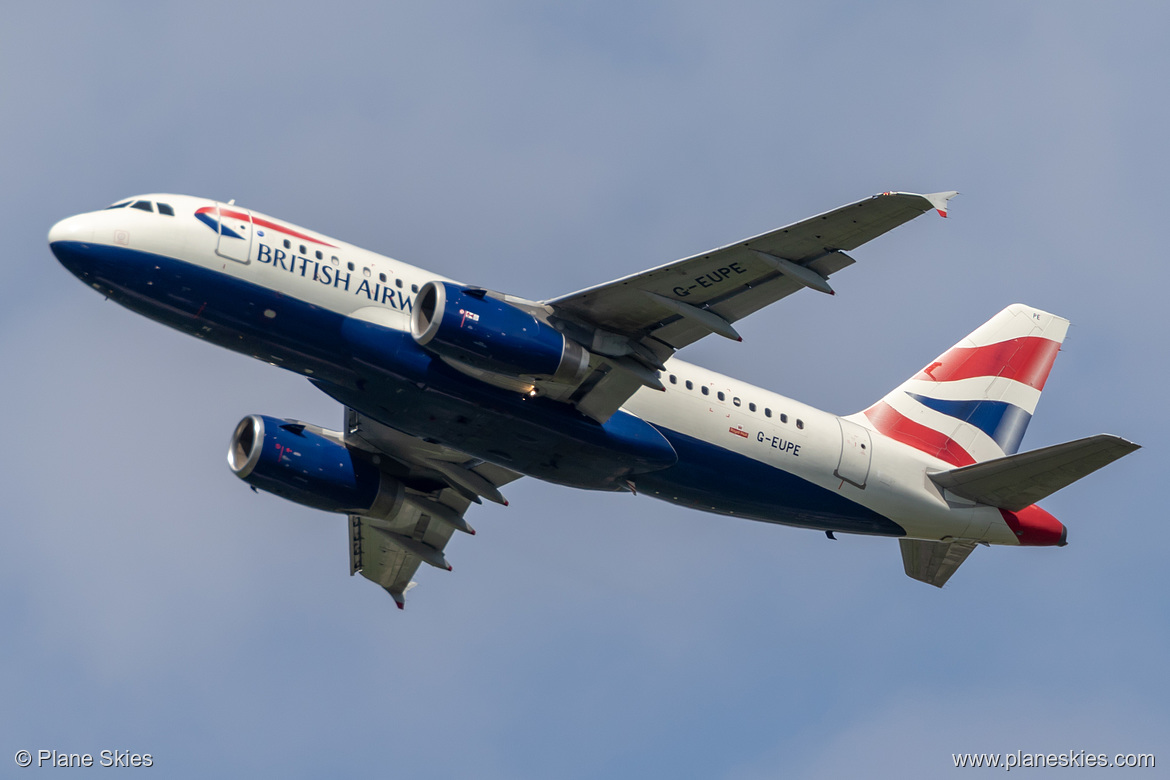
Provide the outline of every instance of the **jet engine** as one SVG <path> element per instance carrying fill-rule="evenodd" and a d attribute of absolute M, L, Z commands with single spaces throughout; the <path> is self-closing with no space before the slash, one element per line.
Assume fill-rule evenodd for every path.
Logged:
<path fill-rule="evenodd" d="M 369 454 L 346 446 L 340 433 L 325 430 L 294 421 L 284 421 L 261 415 L 251 415 L 242 419 L 233 432 L 227 458 L 232 471 L 248 484 L 299 504 L 331 512 L 353 512 L 373 516 L 391 516 L 397 512 L 406 497 L 404 486 L 397 480 L 382 471 Z"/>
<path fill-rule="evenodd" d="M 462 287 L 452 283 L 430 281 L 421 288 L 414 305 L 411 320 L 411 335 L 417 343 L 438 356 L 485 371 L 515 377 L 551 378 L 556 381 L 575 382 L 584 377 L 588 367 L 589 356 L 585 349 L 530 313 L 490 294 L 486 290 Z"/>

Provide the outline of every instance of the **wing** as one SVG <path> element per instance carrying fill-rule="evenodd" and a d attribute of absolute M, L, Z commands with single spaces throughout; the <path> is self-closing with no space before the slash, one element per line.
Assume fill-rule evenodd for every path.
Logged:
<path fill-rule="evenodd" d="M 947 201 L 958 193 L 946 192 L 927 195 L 887 192 L 733 244 L 545 302 L 558 318 L 585 335 L 584 343 L 601 359 L 592 364 L 593 371 L 571 399 L 586 414 L 604 420 L 641 386 L 657 386 L 656 372 L 673 352 L 712 332 L 739 341 L 734 322 L 805 287 L 832 294 L 827 277 L 855 261 L 845 253 L 934 208 L 945 217 Z"/>
<path fill-rule="evenodd" d="M 463 517 L 471 503 L 481 503 L 481 497 L 507 505 L 498 488 L 520 477 L 518 473 L 484 462 L 476 461 L 455 450 L 427 442 L 383 425 L 347 407 L 345 443 L 376 454 L 385 459 L 381 465 L 405 485 L 404 497 L 381 510 L 377 507 L 366 515 L 349 515 L 351 574 L 359 573 L 386 589 L 401 610 L 404 606 L 405 594 L 414 584 L 412 579 L 421 563 L 451 570 L 443 551 L 455 531 L 476 533 Z"/>

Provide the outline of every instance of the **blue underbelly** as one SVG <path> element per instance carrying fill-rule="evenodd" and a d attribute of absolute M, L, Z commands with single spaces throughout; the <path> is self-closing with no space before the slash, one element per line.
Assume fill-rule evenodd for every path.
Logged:
<path fill-rule="evenodd" d="M 711 512 L 816 529 L 875 535 L 902 536 L 906 531 L 889 519 L 832 491 L 762 462 L 661 426 L 656 426 L 678 453 L 678 462 L 670 468 L 636 477 L 635 481 L 638 491 L 675 503 Z"/>
<path fill-rule="evenodd" d="M 664 468 L 677 461 L 673 449 L 655 428 L 636 417 L 620 411 L 602 425 L 579 413 L 573 406 L 541 398 L 529 398 L 470 379 L 418 346 L 406 332 L 355 320 L 331 310 L 195 264 L 127 248 L 57 242 L 52 250 L 70 271 L 122 305 L 159 322 L 224 347 L 259 358 L 311 377 L 318 387 L 341 402 L 386 425 L 534 477 L 575 487 L 616 490 L 632 475 Z"/>

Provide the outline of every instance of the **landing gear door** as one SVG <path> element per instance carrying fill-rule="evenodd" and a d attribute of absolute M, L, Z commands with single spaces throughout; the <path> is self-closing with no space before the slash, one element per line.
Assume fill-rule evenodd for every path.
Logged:
<path fill-rule="evenodd" d="M 249 262 L 253 238 L 253 225 L 250 211 L 228 204 L 217 204 L 217 223 L 219 227 L 216 253 L 225 258 L 244 264 Z"/>
<path fill-rule="evenodd" d="M 846 419 L 838 418 L 841 431 L 842 448 L 839 463 L 834 475 L 860 488 L 865 487 L 870 467 L 872 446 L 868 429 Z"/>

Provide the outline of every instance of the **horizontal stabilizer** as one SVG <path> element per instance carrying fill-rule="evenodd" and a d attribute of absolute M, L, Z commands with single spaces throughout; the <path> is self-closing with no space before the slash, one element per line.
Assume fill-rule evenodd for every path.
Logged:
<path fill-rule="evenodd" d="M 963 467 L 929 475 L 933 482 L 958 496 L 984 504 L 1017 512 L 1135 450 L 1141 446 L 1113 435 L 1101 434 L 1078 440 L 986 461 Z"/>
<path fill-rule="evenodd" d="M 899 539 L 906 574 L 912 578 L 942 588 L 975 547 L 976 542 L 970 541 L 940 542 L 909 539 Z"/>

